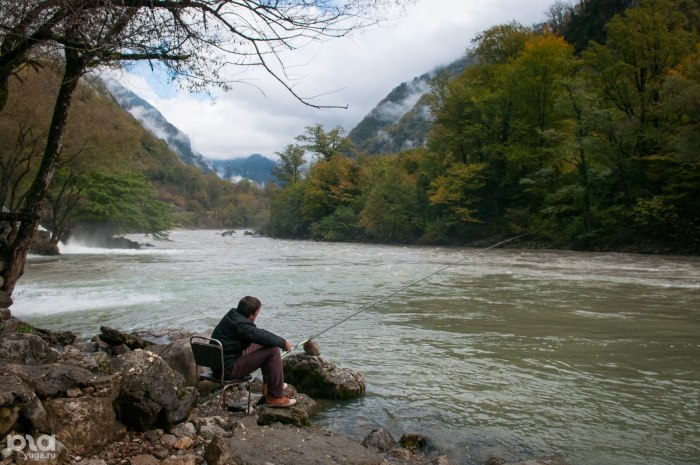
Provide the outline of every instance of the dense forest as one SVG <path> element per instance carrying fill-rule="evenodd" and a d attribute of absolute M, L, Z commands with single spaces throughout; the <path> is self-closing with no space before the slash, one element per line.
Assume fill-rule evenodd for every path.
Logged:
<path fill-rule="evenodd" d="M 274 194 L 267 231 L 274 236 L 323 240 L 411 243 L 467 244 L 529 232 L 531 241 L 544 246 L 592 250 L 628 250 L 650 252 L 698 253 L 700 249 L 700 28 L 700 6 L 696 0 L 668 0 L 607 2 L 588 0 L 571 7 L 560 2 L 552 6 L 547 24 L 530 28 L 514 22 L 495 26 L 479 34 L 466 54 L 470 64 L 455 78 L 445 74 L 433 80 L 429 103 L 433 120 L 425 146 L 393 154 L 370 157 L 356 151 L 340 127 L 326 132 L 322 126 L 312 126 L 281 152 L 278 175 L 284 187 Z M 304 173 L 299 170 L 308 152 L 315 156 L 311 167 Z"/>
<path fill-rule="evenodd" d="M 378 153 L 370 147 L 390 147 L 375 138 L 356 147 L 341 127 L 311 126 L 280 152 L 276 183 L 262 187 L 247 181 L 231 184 L 183 163 L 164 142 L 151 135 L 117 105 L 96 77 L 82 79 L 71 111 L 61 162 L 42 212 L 42 222 L 55 242 L 86 228 L 99 230 L 108 235 L 139 231 L 163 238 L 171 227 L 253 227 L 277 237 L 338 241 L 363 241 L 417 244 L 466 244 L 491 241 L 527 232 L 532 245 L 589 250 L 628 250 L 650 252 L 695 253 L 700 252 L 700 154 L 700 48 L 699 44 L 700 8 L 698 0 L 617 1 L 587 0 L 573 6 L 559 1 L 550 8 L 548 22 L 530 28 L 515 22 L 493 26 L 479 34 L 457 67 L 448 68 L 431 81 L 431 92 L 423 97 L 416 111 L 431 110 L 428 120 L 405 117 L 393 130 L 413 133 L 420 146 L 393 153 Z M 0 116 L 0 194 L 5 211 L 17 211 L 41 159 L 53 99 L 61 76 L 61 64 L 44 63 L 41 67 L 26 66 L 13 81 L 9 101 Z M 372 117 L 353 131 L 371 133 Z"/>
<path fill-rule="evenodd" d="M 172 227 L 232 227 L 264 224 L 268 205 L 264 189 L 248 181 L 232 184 L 182 162 L 166 143 L 150 134 L 128 113 L 121 109 L 97 78 L 86 78 L 78 88 L 69 117 L 62 159 L 42 211 L 42 225 L 51 233 L 53 241 L 65 240 L 70 234 L 93 233 L 109 236 L 132 232 L 146 233 L 162 239 Z M 17 211 L 22 204 L 26 191 L 41 158 L 54 96 L 48 94 L 57 91 L 61 75 L 59 64 L 44 63 L 40 68 L 26 67 L 12 84 L 10 97 L 0 117 L 0 201 L 8 211 Z"/>

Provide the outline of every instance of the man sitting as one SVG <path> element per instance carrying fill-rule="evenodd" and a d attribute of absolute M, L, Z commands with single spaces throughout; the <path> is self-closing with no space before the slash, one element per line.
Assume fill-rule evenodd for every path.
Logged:
<path fill-rule="evenodd" d="M 254 323 L 261 310 L 261 303 L 259 299 L 247 295 L 239 301 L 237 308 L 230 309 L 215 328 L 212 334 L 212 338 L 217 339 L 222 343 L 224 354 L 224 374 L 226 379 L 242 378 L 261 367 L 263 378 L 263 385 L 264 405 L 270 407 L 290 407 L 296 403 L 296 399 L 291 399 L 283 395 L 284 384 L 281 354 L 280 349 L 288 351 L 293 348 L 292 343 L 273 333 L 257 327 Z"/>

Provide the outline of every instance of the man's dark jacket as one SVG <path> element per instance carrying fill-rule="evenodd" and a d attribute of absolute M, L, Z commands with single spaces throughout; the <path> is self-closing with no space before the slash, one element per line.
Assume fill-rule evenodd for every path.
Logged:
<path fill-rule="evenodd" d="M 211 337 L 218 340 L 222 343 L 224 351 L 224 361 L 225 371 L 228 371 L 243 351 L 249 347 L 251 343 L 255 343 L 265 346 L 274 346 L 285 349 L 285 339 L 261 328 L 257 328 L 254 322 L 242 315 L 233 307 L 222 319 L 215 328 Z"/>

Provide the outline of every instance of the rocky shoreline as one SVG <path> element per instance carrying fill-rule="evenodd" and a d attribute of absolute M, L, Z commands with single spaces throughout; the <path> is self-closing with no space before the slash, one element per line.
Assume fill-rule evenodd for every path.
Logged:
<path fill-rule="evenodd" d="M 368 432 L 361 443 L 332 432 L 313 428 L 312 418 L 319 408 L 313 398 L 341 399 L 362 396 L 365 391 L 365 381 L 358 371 L 339 367 L 321 357 L 317 347 L 307 353 L 294 354 L 284 359 L 285 378 L 288 382 L 287 394 L 297 398 L 297 405 L 290 409 L 256 407 L 245 412 L 248 393 L 242 387 L 231 396 L 232 406 L 243 403 L 242 411 L 221 405 L 211 382 L 198 382 L 187 331 L 129 334 L 105 326 L 89 341 L 80 341 L 70 332 L 53 332 L 35 328 L 12 317 L 8 310 L 2 309 L 0 323 L 0 445 L 2 464 L 33 465 L 164 465 L 375 464 L 451 464 L 450 459 L 437 451 L 426 436 L 408 432 L 397 441 L 383 428 Z M 517 462 L 521 465 L 565 465 L 555 458 Z M 250 385 L 254 405 L 260 397 L 261 381 L 257 379 Z M 494 456 L 486 464 L 499 465 L 506 462 Z"/>

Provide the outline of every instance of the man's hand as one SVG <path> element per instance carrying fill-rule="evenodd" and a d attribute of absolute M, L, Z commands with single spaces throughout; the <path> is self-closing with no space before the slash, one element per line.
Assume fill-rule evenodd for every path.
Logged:
<path fill-rule="evenodd" d="M 286 340 L 285 341 L 285 351 L 288 352 L 292 350 L 294 346 L 293 345 L 290 341 Z"/>

